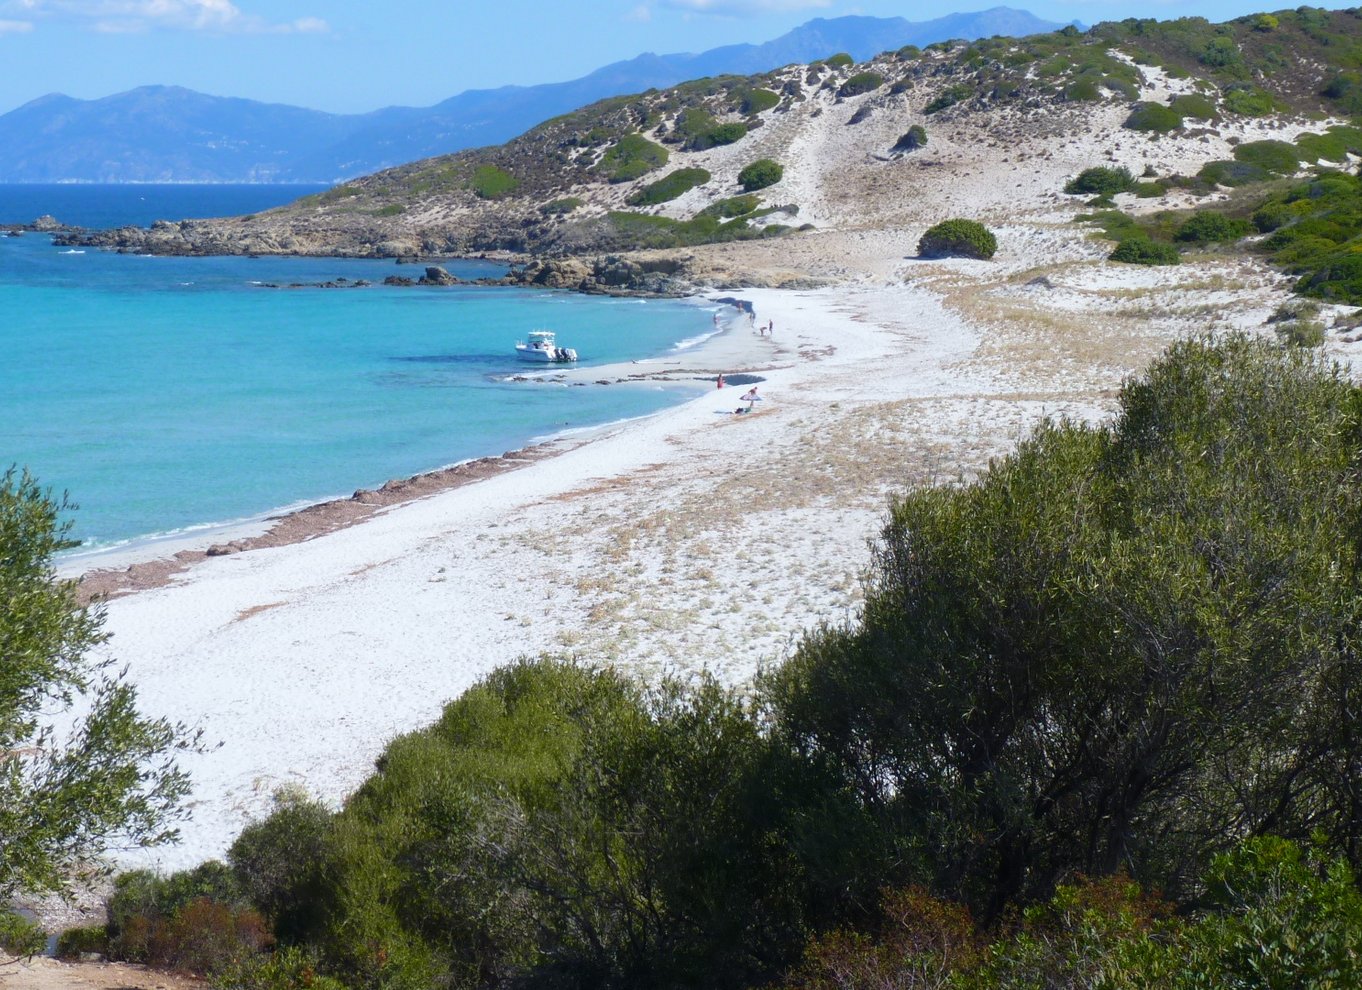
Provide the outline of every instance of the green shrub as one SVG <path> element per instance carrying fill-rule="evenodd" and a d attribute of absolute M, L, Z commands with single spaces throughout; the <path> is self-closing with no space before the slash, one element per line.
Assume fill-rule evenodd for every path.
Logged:
<path fill-rule="evenodd" d="M 565 197 L 556 199 L 542 205 L 539 210 L 546 215 L 565 215 L 575 210 L 584 204 L 584 200 L 578 197 Z"/>
<path fill-rule="evenodd" d="M 1147 237 L 1132 237 L 1121 241 L 1109 256 L 1109 260 L 1118 262 L 1145 265 L 1174 265 L 1180 263 L 1180 256 L 1177 248 L 1170 244 L 1155 241 Z"/>
<path fill-rule="evenodd" d="M 1279 20 L 1273 15 L 1264 13 L 1254 16 L 1252 20 L 1252 26 L 1255 31 L 1266 32 L 1270 32 L 1276 30 L 1279 26 Z"/>
<path fill-rule="evenodd" d="M 1064 186 L 1065 194 L 1088 194 L 1111 195 L 1132 190 L 1135 185 L 1135 180 L 1129 169 L 1123 167 L 1115 168 L 1100 166 L 1086 169 Z"/>
<path fill-rule="evenodd" d="M 745 192 L 753 192 L 770 186 L 780 181 L 783 176 L 783 167 L 778 163 L 769 159 L 759 159 L 744 167 L 738 175 L 738 181 Z"/>
<path fill-rule="evenodd" d="M 233 872 L 222 863 L 210 861 L 193 869 L 161 877 L 145 869 L 119 875 L 107 904 L 108 954 L 113 958 L 199 972 L 212 972 L 236 959 L 265 951 L 274 941 L 262 917 L 247 905 Z"/>
<path fill-rule="evenodd" d="M 702 209 L 696 216 L 724 219 L 746 216 L 757 210 L 761 199 L 755 195 L 743 195 L 719 200 Z"/>
<path fill-rule="evenodd" d="M 1276 109 L 1276 102 L 1270 94 L 1247 84 L 1239 84 L 1226 87 L 1222 93 L 1222 104 L 1229 112 L 1245 116 L 1255 117 L 1268 115 Z"/>
<path fill-rule="evenodd" d="M 918 58 L 921 54 L 921 48 L 916 45 L 910 44 L 904 46 L 897 50 L 896 55 L 900 60 L 910 60 Z"/>
<path fill-rule="evenodd" d="M 1266 181 L 1272 177 L 1271 173 L 1259 165 L 1245 162 L 1217 160 L 1207 163 L 1198 173 L 1198 177 L 1208 183 L 1232 187 L 1236 187 Z"/>
<path fill-rule="evenodd" d="M 1325 328 L 1323 322 L 1308 320 L 1292 320 L 1278 323 L 1274 328 L 1279 340 L 1286 346 L 1308 348 L 1320 347 L 1324 344 L 1326 336 Z"/>
<path fill-rule="evenodd" d="M 1171 107 L 1155 103 L 1145 102 L 1138 104 L 1123 124 L 1125 128 L 1137 131 L 1159 133 L 1169 132 L 1182 126 L 1182 117 L 1179 111 Z"/>
<path fill-rule="evenodd" d="M 0 950 L 13 957 L 28 958 L 41 954 L 45 950 L 47 942 L 47 934 L 38 924 L 12 911 L 0 910 Z"/>
<path fill-rule="evenodd" d="M 912 125 L 898 140 L 891 150 L 896 151 L 914 151 L 926 146 L 928 140 L 927 133 L 921 125 Z"/>
<path fill-rule="evenodd" d="M 1211 211 L 1200 211 L 1179 226 L 1174 235 L 1175 240 L 1195 243 L 1228 242 L 1238 240 L 1252 232 L 1253 228 L 1248 221 L 1230 217 L 1222 213 Z"/>
<path fill-rule="evenodd" d="M 476 168 L 470 181 L 470 187 L 478 197 L 485 199 L 498 199 L 512 194 L 520 185 L 519 180 L 504 170 L 492 164 L 483 164 Z"/>
<path fill-rule="evenodd" d="M 631 181 L 666 164 L 669 157 L 668 150 L 636 133 L 626 135 L 604 153 L 596 168 L 612 183 Z"/>
<path fill-rule="evenodd" d="M 837 53 L 825 59 L 823 63 L 832 68 L 842 68 L 854 64 L 854 60 L 851 55 L 844 53 Z"/>
<path fill-rule="evenodd" d="M 1181 342 L 1120 392 L 1119 411 L 1106 427 L 1049 422 L 972 484 L 920 487 L 896 501 L 877 547 L 857 623 L 815 632 L 760 687 L 772 711 L 773 730 L 798 750 L 833 762 L 906 850 L 924 850 L 924 861 L 904 871 L 997 917 L 1019 898 L 1043 898 L 1067 877 L 1105 875 L 1123 866 L 1149 887 L 1194 897 L 1214 851 L 1242 840 L 1244 830 L 1281 832 L 1346 856 L 1361 826 L 1346 795 L 1362 768 L 1343 770 L 1356 745 L 1336 713 L 1353 702 L 1358 658 L 1333 637 L 1354 635 L 1355 488 L 1358 391 L 1341 369 L 1258 339 Z M 1307 766 L 1290 761 L 1309 741 L 1334 755 Z M 1050 980 L 1042 967 L 1026 986 L 1104 986 L 1095 982 Z M 1256 766 L 1256 774 L 1223 776 L 1225 766 Z M 1339 565 L 1348 570 L 1347 589 L 1333 584 Z M 1270 821 L 1249 811 L 1273 807 Z"/>
<path fill-rule="evenodd" d="M 244 898 L 270 921 L 272 931 L 286 941 L 297 942 L 318 931 L 324 852 L 332 816 L 324 805 L 297 791 L 281 790 L 274 795 L 274 809 L 267 819 L 250 824 L 242 830 L 227 852 L 236 887 Z"/>
<path fill-rule="evenodd" d="M 962 257 L 986 260 L 993 257 L 997 249 L 996 236 L 980 223 L 966 219 L 955 218 L 941 222 L 928 229 L 919 240 L 918 254 L 925 258 Z"/>
<path fill-rule="evenodd" d="M 1173 98 L 1170 104 L 1171 109 L 1182 117 L 1203 121 L 1208 121 L 1214 118 L 1216 112 L 1215 105 L 1207 98 L 1198 94 L 1184 94 Z"/>
<path fill-rule="evenodd" d="M 884 78 L 881 74 L 871 71 L 866 71 L 852 75 L 842 84 L 838 91 L 838 95 L 842 97 L 851 97 L 871 92 L 881 87 L 884 83 Z"/>
<path fill-rule="evenodd" d="M 684 168 L 675 171 L 660 179 L 641 188 L 629 196 L 626 202 L 632 205 L 656 205 L 674 200 L 688 191 L 711 180 L 711 173 L 702 168 Z"/>
<path fill-rule="evenodd" d="M 1064 88 L 1063 95 L 1065 100 L 1073 102 L 1088 102 L 1095 101 L 1101 98 L 1101 93 L 1097 81 L 1090 77 L 1085 76 L 1072 81 Z"/>
<path fill-rule="evenodd" d="M 292 946 L 285 946 L 272 953 L 235 959 L 214 975 L 211 985 L 217 990 L 347 990 L 346 985 L 337 979 L 318 972 L 324 963 L 317 954 L 309 950 Z"/>
<path fill-rule="evenodd" d="M 1222 70 L 1240 68 L 1243 64 L 1243 59 L 1238 47 L 1232 38 L 1227 36 L 1219 36 L 1209 41 L 1198 56 L 1198 61 L 1212 70 Z"/>
<path fill-rule="evenodd" d="M 776 107 L 780 101 L 779 95 L 769 90 L 757 88 L 746 91 L 744 95 L 740 106 L 741 112 L 747 115 L 757 114 Z"/>
<path fill-rule="evenodd" d="M 739 122 L 718 124 L 708 112 L 698 108 L 693 108 L 684 113 L 677 134 L 684 138 L 684 146 L 686 150 L 698 151 L 733 143 L 745 136 L 748 131 L 747 125 Z"/>
<path fill-rule="evenodd" d="M 60 959 L 76 959 L 87 954 L 107 955 L 109 950 L 107 928 L 103 925 L 69 928 L 58 935 L 55 948 L 55 956 Z"/>
<path fill-rule="evenodd" d="M 929 114 L 935 113 L 955 105 L 965 100 L 973 98 L 976 94 L 975 88 L 964 84 L 956 84 L 946 88 L 924 108 L 924 113 Z"/>
<path fill-rule="evenodd" d="M 1241 143 L 1234 148 L 1234 156 L 1237 161 L 1262 168 L 1266 171 L 1280 175 L 1292 175 L 1300 169 L 1300 161 L 1296 147 L 1290 143 L 1273 140 L 1264 140 L 1253 142 Z"/>
<path fill-rule="evenodd" d="M 1167 189 L 1162 185 L 1155 182 L 1136 182 L 1132 190 L 1137 198 L 1147 199 L 1148 198 L 1158 198 L 1166 195 Z"/>

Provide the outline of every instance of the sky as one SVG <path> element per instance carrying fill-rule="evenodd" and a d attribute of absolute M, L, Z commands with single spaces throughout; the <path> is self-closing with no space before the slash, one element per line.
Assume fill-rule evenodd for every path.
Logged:
<path fill-rule="evenodd" d="M 859 14 L 917 21 L 1005 4 L 1056 22 L 1094 22 L 1136 16 L 1166 18 L 1197 15 L 1218 21 L 1282 5 L 1231 0 L 1172 2 L 1165 0 L 857 0 L 497 0 L 493 2 L 386 0 L 0 0 L 0 114 L 54 91 L 89 100 L 148 84 L 178 85 L 214 95 L 243 97 L 340 113 L 364 112 L 391 105 L 428 106 L 470 88 L 563 81 L 644 52 L 696 52 L 731 43 L 767 41 L 812 18 Z M 1321 5 L 1345 8 L 1356 0 Z"/>

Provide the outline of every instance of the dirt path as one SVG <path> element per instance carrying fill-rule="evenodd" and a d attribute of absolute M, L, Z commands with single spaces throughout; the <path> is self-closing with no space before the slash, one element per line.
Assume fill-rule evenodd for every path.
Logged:
<path fill-rule="evenodd" d="M 208 986 L 203 981 L 189 977 L 150 969 L 143 966 L 119 963 L 65 963 L 39 957 L 28 962 L 0 964 L 0 986 L 6 990 L 203 990 Z"/>

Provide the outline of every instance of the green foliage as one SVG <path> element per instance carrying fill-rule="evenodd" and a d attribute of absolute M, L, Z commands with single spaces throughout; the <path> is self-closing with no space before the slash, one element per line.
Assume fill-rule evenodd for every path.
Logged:
<path fill-rule="evenodd" d="M 516 177 L 495 165 L 483 164 L 475 169 L 469 183 L 470 187 L 477 196 L 484 199 L 499 199 L 514 193 L 521 183 Z"/>
<path fill-rule="evenodd" d="M 1132 189 L 1136 197 L 1141 199 L 1158 198 L 1166 195 L 1167 190 L 1163 185 L 1153 182 L 1136 182 Z"/>
<path fill-rule="evenodd" d="M 924 113 L 929 114 L 935 113 L 972 98 L 977 94 L 974 87 L 963 84 L 955 84 L 946 88 L 925 106 Z"/>
<path fill-rule="evenodd" d="M 1167 265 L 1177 265 L 1180 261 L 1180 255 L 1176 247 L 1171 244 L 1153 240 L 1146 236 L 1136 236 L 1121 240 L 1109 256 L 1108 260 L 1125 263 L 1156 266 Z"/>
<path fill-rule="evenodd" d="M 818 797 L 826 824 L 810 823 L 804 801 L 806 770 L 763 740 L 740 700 L 710 682 L 643 690 L 613 673 L 542 661 L 504 667 L 449 705 L 436 726 L 395 740 L 334 824 L 326 866 L 327 954 L 350 980 L 385 985 L 509 985 L 536 975 L 563 985 L 700 985 L 734 987 L 755 983 L 794 950 L 806 911 L 821 910 L 840 895 L 815 883 L 817 856 L 796 861 L 791 838 L 797 825 L 810 853 L 834 837 L 854 856 L 856 817 L 830 813 L 841 803 L 832 795 Z"/>
<path fill-rule="evenodd" d="M 1198 61 L 1203 65 L 1213 70 L 1241 70 L 1243 66 L 1243 60 L 1237 45 L 1231 37 L 1222 35 L 1211 39 L 1202 50 L 1198 57 Z"/>
<path fill-rule="evenodd" d="M 703 244 L 781 236 L 788 232 L 788 227 L 774 224 L 756 228 L 747 221 L 761 215 L 761 211 L 743 215 L 721 224 L 718 214 L 707 208 L 688 221 L 631 212 L 612 212 L 607 216 L 615 235 L 611 245 L 617 250 L 682 247 Z"/>
<path fill-rule="evenodd" d="M 851 55 L 844 53 L 837 53 L 824 60 L 824 64 L 832 68 L 843 68 L 854 64 L 854 60 Z"/>
<path fill-rule="evenodd" d="M 964 908 L 915 888 L 888 892 L 872 927 L 865 931 L 840 931 L 813 940 L 801 965 L 776 990 L 844 990 L 848 988 L 932 988 L 936 990 L 1066 990 L 1091 987 L 1101 990 L 1207 990 L 1211 988 L 1316 988 L 1356 986 L 1362 976 L 1362 897 L 1345 862 L 1302 853 L 1300 846 L 1275 838 L 1253 839 L 1214 860 L 1203 882 L 1212 892 L 1198 911 L 1177 915 L 1171 906 L 1121 875 L 1061 884 L 1046 901 L 1027 907 L 999 931 L 978 926 Z"/>
<path fill-rule="evenodd" d="M 318 914 L 322 881 L 319 871 L 332 817 L 325 806 L 300 792 L 284 790 L 274 794 L 274 809 L 270 816 L 243 829 L 228 851 L 227 857 L 232 871 L 234 889 L 269 921 L 273 932 L 286 942 L 297 942 L 317 932 L 322 924 Z"/>
<path fill-rule="evenodd" d="M 1280 175 L 1291 175 L 1299 170 L 1300 161 L 1296 146 L 1289 143 L 1273 140 L 1264 140 L 1253 142 L 1241 143 L 1234 148 L 1235 160 L 1247 164 L 1257 166 L 1268 172 Z"/>
<path fill-rule="evenodd" d="M 669 157 L 668 150 L 636 133 L 632 133 L 624 136 L 604 153 L 596 167 L 612 183 L 631 181 L 666 164 Z"/>
<path fill-rule="evenodd" d="M 747 216 L 757 210 L 760 203 L 759 197 L 753 194 L 748 194 L 719 200 L 702 209 L 697 216 L 709 218 L 728 219 Z"/>
<path fill-rule="evenodd" d="M 626 201 L 630 205 L 656 205 L 676 199 L 691 189 L 710 181 L 712 175 L 704 168 L 685 168 L 674 171 L 663 178 L 645 186 L 629 196 Z"/>
<path fill-rule="evenodd" d="M 1184 94 L 1173 98 L 1170 104 L 1170 108 L 1181 117 L 1204 121 L 1208 121 L 1214 118 L 1216 111 L 1214 103 L 1205 97 L 1197 94 Z"/>
<path fill-rule="evenodd" d="M 1238 240 L 1252 232 L 1253 226 L 1246 220 L 1230 217 L 1222 213 L 1207 210 L 1197 212 L 1178 227 L 1173 238 L 1178 241 L 1197 243 L 1228 242 Z"/>
<path fill-rule="evenodd" d="M 12 911 L 0 910 L 0 952 L 15 958 L 30 958 L 43 952 L 47 942 L 47 934 L 38 924 Z"/>
<path fill-rule="evenodd" d="M 1281 342 L 1288 346 L 1310 348 L 1322 346 L 1326 340 L 1325 328 L 1322 322 L 1312 320 L 1300 319 L 1280 322 L 1275 325 L 1274 330 Z"/>
<path fill-rule="evenodd" d="M 349 990 L 343 982 L 319 972 L 322 962 L 315 953 L 292 946 L 286 946 L 266 955 L 252 955 L 232 960 L 212 976 L 211 985 L 215 990 Z"/>
<path fill-rule="evenodd" d="M 268 950 L 275 942 L 262 917 L 245 904 L 232 872 L 221 863 L 210 861 L 194 869 L 162 877 L 145 870 L 119 875 L 107 904 L 107 929 L 109 954 L 113 958 L 200 973 L 215 973 Z"/>
<path fill-rule="evenodd" d="M 1179 109 L 1156 103 L 1144 102 L 1138 104 L 1123 124 L 1125 128 L 1137 131 L 1157 133 L 1166 133 L 1181 127 L 1183 119 Z"/>
<path fill-rule="evenodd" d="M 735 143 L 748 133 L 748 128 L 746 124 L 739 122 L 729 122 L 716 125 L 702 134 L 697 136 L 689 141 L 686 146 L 688 150 L 696 151 Z"/>
<path fill-rule="evenodd" d="M 865 71 L 850 76 L 839 88 L 838 95 L 842 97 L 851 97 L 868 93 L 880 88 L 884 83 L 884 77 L 879 73 L 872 71 Z"/>
<path fill-rule="evenodd" d="M 1273 263 L 1298 276 L 1296 291 L 1324 300 L 1356 304 L 1362 302 L 1362 255 L 1356 250 L 1362 242 L 1362 184 L 1356 176 L 1340 173 L 1330 173 L 1294 185 L 1266 200 L 1252 216 L 1258 229 L 1272 234 L 1260 245 Z"/>
<path fill-rule="evenodd" d="M 1222 106 L 1231 113 L 1252 117 L 1265 116 L 1271 113 L 1278 107 L 1271 94 L 1248 84 L 1227 86 L 1222 93 Z"/>
<path fill-rule="evenodd" d="M 1357 748 L 1346 716 L 1359 688 L 1354 485 L 1359 394 L 1339 369 L 1261 341 L 1182 342 L 1121 391 L 1117 418 L 1107 427 L 1049 422 L 971 485 L 916 489 L 896 504 L 876 551 L 861 620 L 850 627 L 817 631 L 761 686 L 776 725 L 796 750 L 830 761 L 912 860 L 915 851 L 935 893 L 962 897 L 991 916 L 1019 897 L 1042 896 L 1065 876 L 1102 876 L 1124 864 L 1138 881 L 1174 894 L 1193 892 L 1211 857 L 1245 834 L 1319 835 L 1332 852 L 1352 854 L 1358 829 L 1348 796 L 1362 771 L 1347 768 Z"/>
<path fill-rule="evenodd" d="M 77 959 L 86 954 L 107 955 L 109 950 L 107 928 L 103 925 L 70 928 L 60 933 L 56 941 L 55 953 L 58 959 Z"/>
<path fill-rule="evenodd" d="M 738 181 L 744 191 L 750 193 L 770 186 L 780 181 L 783 176 L 783 166 L 770 159 L 760 159 L 747 165 L 739 172 Z"/>
<path fill-rule="evenodd" d="M 81 605 L 74 582 L 58 580 L 53 570 L 53 555 L 76 545 L 67 538 L 70 524 L 59 517 L 72 506 L 41 489 L 35 480 L 12 469 L 0 475 L 0 691 L 0 753 L 25 755 L 0 761 L 0 905 L 8 902 L 19 890 L 63 892 L 78 868 L 89 865 L 115 838 L 122 844 L 150 846 L 172 841 L 177 834 L 168 825 L 189 785 L 171 755 L 193 743 L 180 727 L 138 715 L 135 690 L 113 671 L 113 662 L 89 659 L 88 650 L 104 641 L 102 611 Z M 65 713 L 72 713 L 72 734 L 48 732 L 45 726 Z"/>
<path fill-rule="evenodd" d="M 372 211 L 372 215 L 383 218 L 398 216 L 406 212 L 407 207 L 399 203 L 391 203 Z"/>
<path fill-rule="evenodd" d="M 775 107 L 781 102 L 778 94 L 767 89 L 755 88 L 745 92 L 740 105 L 741 112 L 746 115 L 758 114 Z"/>
<path fill-rule="evenodd" d="M 1198 177 L 1206 182 L 1211 184 L 1235 187 L 1266 181 L 1272 177 L 1271 173 L 1260 165 L 1248 162 L 1217 160 L 1207 163 L 1198 173 Z"/>
<path fill-rule="evenodd" d="M 1348 126 L 1332 126 L 1323 135 L 1307 133 L 1299 135 L 1296 142 L 1301 160 L 1308 162 L 1316 162 L 1322 160 L 1341 162 L 1345 161 L 1349 153 L 1362 153 L 1362 129 Z"/>
<path fill-rule="evenodd" d="M 1266 32 L 1270 32 L 1275 30 L 1281 25 L 1277 18 L 1270 14 L 1263 13 L 1253 17 L 1252 22 L 1252 26 L 1255 31 Z"/>
<path fill-rule="evenodd" d="M 941 222 L 928 229 L 919 240 L 918 252 L 921 257 L 934 258 L 955 256 L 985 260 L 992 258 L 996 252 L 997 246 L 996 236 L 979 222 L 957 218 Z"/>
<path fill-rule="evenodd" d="M 928 139 L 926 130 L 920 124 L 911 126 L 897 141 L 892 150 L 897 151 L 914 151 L 926 146 Z"/>
<path fill-rule="evenodd" d="M 1065 185 L 1064 192 L 1068 194 L 1088 194 L 1111 195 L 1132 190 L 1135 184 L 1135 178 L 1126 167 L 1115 168 L 1099 166 L 1086 169 Z"/>
<path fill-rule="evenodd" d="M 570 213 L 583 205 L 584 200 L 578 197 L 563 197 L 551 201 L 540 206 L 540 212 L 549 215 L 564 215 Z"/>

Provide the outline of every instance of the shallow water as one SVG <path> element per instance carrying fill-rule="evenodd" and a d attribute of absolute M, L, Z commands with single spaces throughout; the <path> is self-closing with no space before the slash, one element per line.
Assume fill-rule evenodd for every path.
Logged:
<path fill-rule="evenodd" d="M 91 549 L 262 515 L 274 509 L 335 496 L 458 461 L 516 448 L 548 434 L 648 414 L 693 394 L 697 383 L 651 387 L 579 386 L 509 380 L 527 367 L 515 360 L 512 344 L 532 328 L 550 328 L 590 366 L 657 356 L 710 330 L 710 311 L 683 302 L 616 300 L 498 288 L 265 289 L 260 283 L 320 282 L 341 277 L 377 282 L 391 273 L 420 274 L 390 262 L 260 258 L 163 258 L 56 249 L 41 234 L 0 239 L 0 465 L 18 464 L 80 504 L 73 534 Z M 445 267 L 466 278 L 501 272 L 486 262 L 452 262 Z"/>

